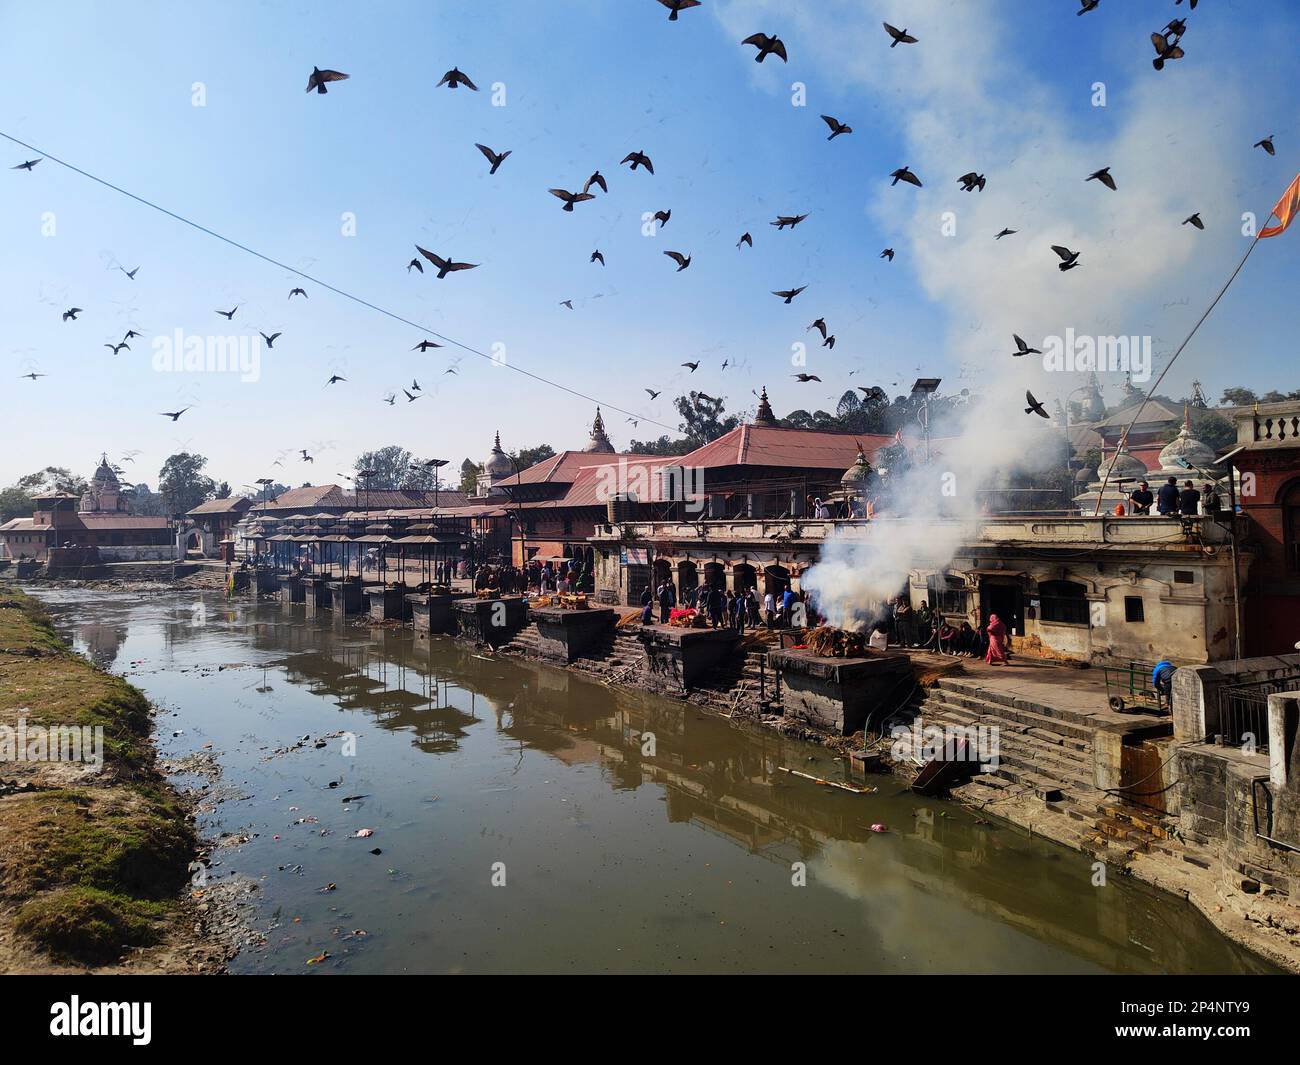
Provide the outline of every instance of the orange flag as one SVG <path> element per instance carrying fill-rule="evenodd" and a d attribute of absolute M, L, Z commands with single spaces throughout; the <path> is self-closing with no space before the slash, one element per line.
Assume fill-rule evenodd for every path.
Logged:
<path fill-rule="evenodd" d="M 1260 238 L 1271 237 L 1280 234 L 1286 230 L 1297 213 L 1300 209 L 1300 175 L 1297 175 L 1273 209 L 1273 213 L 1279 220 L 1279 224 L 1262 229 L 1259 233 Z"/>

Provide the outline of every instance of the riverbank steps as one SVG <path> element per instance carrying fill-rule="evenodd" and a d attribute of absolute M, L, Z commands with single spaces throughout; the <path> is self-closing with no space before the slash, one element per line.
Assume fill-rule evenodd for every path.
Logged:
<path fill-rule="evenodd" d="M 156 767 L 150 705 L 140 691 L 72 652 L 54 631 L 39 604 L 14 588 L 0 587 L 0 972 L 193 972 L 220 969 L 224 952 L 206 941 L 196 917 L 190 870 L 199 846 L 187 804 L 168 786 Z"/>

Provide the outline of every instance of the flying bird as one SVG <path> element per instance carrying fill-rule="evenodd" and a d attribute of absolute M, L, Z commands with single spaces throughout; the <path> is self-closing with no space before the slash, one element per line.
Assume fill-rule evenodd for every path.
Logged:
<path fill-rule="evenodd" d="M 477 142 L 475 145 L 490 163 L 490 175 L 495 174 L 501 163 L 512 153 L 511 149 L 501 153 L 496 153 L 490 148 Z"/>
<path fill-rule="evenodd" d="M 1275 148 L 1273 142 L 1274 135 L 1271 134 L 1252 146 L 1262 148 L 1265 152 L 1271 156 L 1275 156 Z"/>
<path fill-rule="evenodd" d="M 778 216 L 777 219 L 768 224 L 777 227 L 780 231 L 786 227 L 793 228 L 810 215 L 806 214 L 791 216 Z"/>
<path fill-rule="evenodd" d="M 582 202 L 595 199 L 594 195 L 587 193 L 575 193 L 565 190 L 557 188 L 553 188 L 548 190 L 551 194 L 564 201 L 564 205 L 562 209 L 567 212 L 573 212 L 575 203 Z"/>
<path fill-rule="evenodd" d="M 307 462 L 314 462 L 314 458 L 308 453 L 306 449 L 300 449 L 300 453 L 302 457 L 300 461 Z"/>
<path fill-rule="evenodd" d="M 476 268 L 478 264 L 455 262 L 448 259 L 444 259 L 437 255 L 424 249 L 417 245 L 417 251 L 425 258 L 438 268 L 438 279 L 444 278 L 448 273 Z"/>
<path fill-rule="evenodd" d="M 995 235 L 995 240 L 999 240 L 1006 236 L 1013 235 L 1019 231 L 1007 228 L 1005 228 Z"/>
<path fill-rule="evenodd" d="M 820 333 L 824 341 L 828 334 L 827 326 L 823 318 L 820 317 L 807 327 L 806 331 L 811 331 L 816 328 Z"/>
<path fill-rule="evenodd" d="M 833 350 L 836 342 L 836 338 L 834 335 L 830 335 L 823 340 L 822 346 L 827 347 Z"/>
<path fill-rule="evenodd" d="M 620 165 L 631 162 L 630 170 L 635 171 L 638 165 L 644 167 L 650 174 L 654 175 L 654 169 L 651 161 L 647 155 L 642 151 L 630 152 L 620 163 Z"/>
<path fill-rule="evenodd" d="M 1180 37 L 1186 32 L 1186 22 L 1181 17 L 1170 21 L 1165 28 L 1164 32 L 1168 35 L 1176 37 Z"/>
<path fill-rule="evenodd" d="M 408 274 L 413 266 L 416 269 L 421 273 L 424 272 L 422 264 L 418 258 L 413 258 L 407 265 Z"/>
<path fill-rule="evenodd" d="M 807 286 L 801 286 L 797 288 L 785 290 L 773 290 L 772 294 L 782 298 L 786 304 L 790 304 L 795 297 L 805 290 Z"/>
<path fill-rule="evenodd" d="M 130 271 L 127 271 L 119 265 L 118 269 L 126 275 L 130 280 L 134 280 L 136 274 L 140 268 L 139 266 Z"/>
<path fill-rule="evenodd" d="M 327 92 L 326 83 L 348 79 L 349 75 L 333 70 L 323 70 L 314 66 L 305 91 L 310 93 L 314 88 L 319 95 Z"/>
<path fill-rule="evenodd" d="M 826 123 L 831 132 L 827 139 L 829 141 L 842 134 L 849 134 L 853 132 L 852 128 L 833 117 L 828 115 L 821 115 L 822 120 Z"/>
<path fill-rule="evenodd" d="M 690 266 L 691 261 L 691 257 L 676 251 L 665 251 L 663 254 L 672 259 L 678 264 L 678 268 L 677 272 L 681 272 Z"/>
<path fill-rule="evenodd" d="M 390 393 L 383 397 L 382 401 L 386 403 L 392 407 L 395 403 L 395 394 Z"/>
<path fill-rule="evenodd" d="M 1081 8 L 1075 15 L 1082 15 L 1096 9 L 1099 6 L 1100 0 L 1081 0 Z"/>
<path fill-rule="evenodd" d="M 583 189 L 584 193 L 589 192 L 593 185 L 600 187 L 603 192 L 608 193 L 608 186 L 606 180 L 602 174 L 597 170 L 587 180 L 584 184 Z"/>
<path fill-rule="evenodd" d="M 974 172 L 968 172 L 957 179 L 959 183 L 963 186 L 963 190 L 967 192 L 978 190 L 983 191 L 986 183 L 985 176 Z"/>
<path fill-rule="evenodd" d="M 42 157 L 37 159 L 26 161 L 10 168 L 13 169 L 23 169 L 30 172 L 38 163 L 42 161 Z"/>
<path fill-rule="evenodd" d="M 1041 402 L 1036 399 L 1028 389 L 1025 394 L 1028 405 L 1025 409 L 1026 414 L 1034 413 L 1045 419 L 1050 419 L 1050 416 L 1043 406 Z"/>
<path fill-rule="evenodd" d="M 338 375 L 332 375 L 327 382 L 327 386 L 332 385 L 339 382 L 343 382 L 347 380 L 346 378 Z"/>
<path fill-rule="evenodd" d="M 879 258 L 886 259 L 892 262 L 894 260 L 895 254 L 894 249 L 890 248 L 885 248 L 880 254 Z"/>
<path fill-rule="evenodd" d="M 420 395 L 416 395 L 405 389 L 401 389 L 409 402 L 413 402 L 419 398 L 423 398 Z"/>
<path fill-rule="evenodd" d="M 644 390 L 649 396 L 652 401 L 657 398 L 661 391 L 656 391 L 649 388 L 645 388 Z"/>
<path fill-rule="evenodd" d="M 743 244 L 747 244 L 751 249 L 753 246 L 753 240 L 751 235 L 747 231 L 741 235 L 735 246 L 738 248 Z"/>
<path fill-rule="evenodd" d="M 887 23 L 883 23 L 884 28 L 892 39 L 890 47 L 891 49 L 895 47 L 899 44 L 910 44 L 919 43 L 916 37 L 909 35 L 906 29 L 900 30 L 893 26 Z"/>
<path fill-rule="evenodd" d="M 1157 54 L 1152 66 L 1157 70 L 1162 70 L 1166 61 L 1183 58 L 1185 54 L 1178 43 L 1177 38 L 1171 39 L 1160 33 L 1151 33 L 1151 41 Z"/>
<path fill-rule="evenodd" d="M 82 313 L 82 309 L 74 307 L 63 312 L 62 319 L 64 321 L 72 320 L 76 322 L 78 313 Z"/>
<path fill-rule="evenodd" d="M 892 180 L 891 187 L 897 184 L 900 180 L 911 184 L 917 187 L 923 187 L 919 178 L 910 170 L 908 166 L 904 166 L 891 173 Z"/>
<path fill-rule="evenodd" d="M 269 336 L 264 333 L 259 333 L 266 342 L 268 349 L 272 349 L 275 340 L 283 334 L 281 332 L 277 332 Z"/>
<path fill-rule="evenodd" d="M 457 68 L 453 69 L 445 73 L 435 87 L 440 87 L 445 84 L 452 90 L 463 84 L 468 88 L 474 91 L 478 91 L 476 86 L 471 79 Z"/>
<path fill-rule="evenodd" d="M 287 298 L 291 299 L 296 295 L 300 295 L 304 298 L 308 298 L 307 293 L 300 287 L 291 288 Z"/>
<path fill-rule="evenodd" d="M 160 412 L 160 416 L 165 416 L 171 418 L 173 422 L 177 422 L 178 418 L 191 408 L 187 407 L 175 412 Z"/>
<path fill-rule="evenodd" d="M 130 350 L 129 345 L 124 341 L 116 345 L 105 343 L 104 346 L 112 350 L 114 355 L 119 354 L 122 349 Z"/>
<path fill-rule="evenodd" d="M 689 369 L 691 373 L 695 372 L 700 364 L 697 360 L 693 362 L 685 362 L 680 365 Z"/>
<path fill-rule="evenodd" d="M 20 376 L 20 379 L 26 378 L 27 379 L 35 380 L 46 375 L 42 373 L 30 372 Z"/>
<path fill-rule="evenodd" d="M 671 209 L 656 211 L 653 217 L 662 226 L 666 226 L 671 216 Z"/>
<path fill-rule="evenodd" d="M 793 377 L 802 383 L 806 383 L 814 381 L 819 382 L 822 380 L 818 376 L 805 373 L 800 373 L 792 375 Z"/>
<path fill-rule="evenodd" d="M 1051 245 L 1052 249 L 1062 261 L 1058 265 L 1058 269 L 1063 272 L 1067 271 L 1074 268 L 1079 265 L 1078 260 L 1080 253 L 1058 245 Z"/>
<path fill-rule="evenodd" d="M 141 337 L 142 334 L 132 329 L 128 329 L 124 336 L 124 340 L 128 340 L 134 338 Z"/>
<path fill-rule="evenodd" d="M 1205 226 L 1198 212 L 1192 214 L 1180 224 L 1184 225 L 1192 224 L 1197 230 L 1204 230 Z"/>
<path fill-rule="evenodd" d="M 1116 183 L 1110 173 L 1110 167 L 1104 167 L 1089 175 L 1086 181 L 1097 180 L 1113 191 L 1117 191 Z"/>
<path fill-rule="evenodd" d="M 668 22 L 677 21 L 679 12 L 688 9 L 701 6 L 701 0 L 659 0 L 660 4 L 669 9 L 670 13 L 668 17 Z"/>
<path fill-rule="evenodd" d="M 777 37 L 758 32 L 742 40 L 742 45 L 753 45 L 757 48 L 756 62 L 762 63 L 768 55 L 774 54 L 781 58 L 783 62 L 788 62 L 788 56 L 783 42 Z"/>
<path fill-rule="evenodd" d="M 1043 354 L 1040 350 L 1029 346 L 1019 335 L 1013 334 L 1013 338 L 1016 344 L 1017 350 L 1011 354 L 1016 357 L 1021 357 L 1030 354 Z"/>
<path fill-rule="evenodd" d="M 574 310 L 572 299 L 566 299 L 561 301 L 560 300 L 560 305 L 564 306 L 571 310 Z"/>
<path fill-rule="evenodd" d="M 427 339 L 424 339 L 410 350 L 417 350 L 424 352 L 432 348 L 440 348 L 442 345 Z"/>
<path fill-rule="evenodd" d="M 224 311 L 218 310 L 215 312 L 226 317 L 228 321 L 232 320 L 234 315 L 238 309 L 238 304 L 235 308 L 229 311 Z"/>
<path fill-rule="evenodd" d="M 589 262 L 595 262 L 599 261 L 602 266 L 606 265 L 603 254 L 597 249 L 591 253 Z"/>

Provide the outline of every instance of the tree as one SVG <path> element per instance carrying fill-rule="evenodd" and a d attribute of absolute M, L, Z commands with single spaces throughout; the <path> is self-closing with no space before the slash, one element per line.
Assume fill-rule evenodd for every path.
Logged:
<path fill-rule="evenodd" d="M 407 450 L 396 445 L 390 445 L 379 449 L 363 453 L 356 460 L 354 467 L 358 474 L 365 469 L 374 471 L 373 475 L 364 478 L 358 477 L 355 482 L 358 489 L 388 490 L 407 489 L 417 489 L 432 490 L 434 486 L 434 468 L 415 464 L 414 456 Z"/>
<path fill-rule="evenodd" d="M 1220 401 L 1221 405 L 1230 406 L 1250 406 L 1260 400 L 1254 391 L 1246 388 L 1238 387 L 1224 389 Z"/>
<path fill-rule="evenodd" d="M 468 497 L 476 494 L 477 478 L 482 472 L 482 467 L 468 457 L 463 460 L 460 469 L 460 477 L 459 490 Z"/>
<path fill-rule="evenodd" d="M 217 487 L 214 492 L 213 498 L 222 500 L 231 498 L 231 488 L 228 482 L 222 481 Z"/>
<path fill-rule="evenodd" d="M 727 433 L 739 424 L 739 417 L 735 415 L 724 415 L 725 404 L 723 399 L 709 396 L 692 390 L 689 395 L 676 397 L 674 404 L 682 419 L 679 429 L 692 444 L 692 448 L 701 446 Z"/>
<path fill-rule="evenodd" d="M 131 509 L 135 514 L 143 516 L 164 516 L 165 506 L 161 496 L 152 492 L 147 484 L 143 482 L 137 482 L 127 494 L 128 499 Z"/>
<path fill-rule="evenodd" d="M 678 438 L 674 439 L 665 434 L 656 440 L 646 441 L 631 440 L 629 444 L 629 451 L 634 454 L 673 456 L 684 455 L 695 449 L 693 443 L 685 438 Z"/>
<path fill-rule="evenodd" d="M 70 494 L 79 496 L 87 490 L 89 484 L 85 478 L 71 473 L 67 468 L 48 466 L 41 470 L 19 478 L 17 486 L 35 496 L 54 493 Z"/>
<path fill-rule="evenodd" d="M 556 455 L 554 449 L 548 444 L 542 444 L 535 447 L 522 449 L 506 453 L 515 460 L 520 471 L 527 469 L 536 464 Z"/>
<path fill-rule="evenodd" d="M 35 499 L 21 487 L 14 485 L 0 491 L 0 523 L 6 522 L 14 518 L 30 516 L 35 508 Z"/>
<path fill-rule="evenodd" d="M 290 490 L 288 485 L 277 483 L 259 486 L 257 493 L 252 497 L 255 502 L 262 502 L 271 500 Z"/>
<path fill-rule="evenodd" d="M 212 497 L 216 487 L 215 482 L 202 472 L 208 460 L 200 455 L 181 451 L 168 457 L 160 470 L 159 490 L 163 498 L 165 512 L 172 516 L 182 515 Z"/>

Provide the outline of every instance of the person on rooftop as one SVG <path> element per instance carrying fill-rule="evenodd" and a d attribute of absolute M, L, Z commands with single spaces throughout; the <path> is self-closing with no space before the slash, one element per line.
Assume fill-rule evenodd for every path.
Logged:
<path fill-rule="evenodd" d="M 1196 516 L 1200 512 L 1201 493 L 1196 489 L 1190 479 L 1185 481 L 1179 496 L 1179 510 L 1182 515 L 1187 517 Z"/>
<path fill-rule="evenodd" d="M 1175 477 L 1170 476 L 1165 484 L 1158 490 L 1156 503 L 1158 512 L 1163 516 L 1179 516 L 1179 492 Z"/>
<path fill-rule="evenodd" d="M 1144 480 L 1139 485 L 1130 495 L 1129 499 L 1132 504 L 1132 514 L 1137 515 L 1149 515 L 1151 506 L 1154 502 L 1154 496 L 1149 487 L 1148 482 Z"/>

